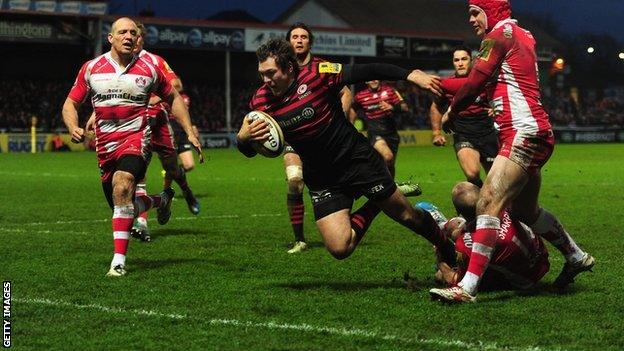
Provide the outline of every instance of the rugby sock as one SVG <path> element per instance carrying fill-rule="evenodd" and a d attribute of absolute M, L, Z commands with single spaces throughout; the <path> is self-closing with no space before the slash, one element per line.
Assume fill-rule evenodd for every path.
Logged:
<path fill-rule="evenodd" d="M 111 263 L 111 267 L 120 264 L 125 264 L 125 257 L 127 250 L 129 238 L 129 233 L 132 227 L 134 218 L 134 205 L 125 205 L 119 206 L 115 205 L 113 210 L 112 225 L 113 232 L 114 254 L 113 260 Z"/>
<path fill-rule="evenodd" d="M 367 201 L 362 207 L 355 212 L 351 214 L 350 218 L 351 226 L 356 235 L 357 241 L 361 240 L 367 230 L 370 226 L 374 218 L 380 213 L 381 209 L 376 204 L 371 201 Z"/>
<path fill-rule="evenodd" d="M 161 197 L 158 195 L 144 195 L 140 196 L 135 197 L 134 205 L 138 216 L 147 219 L 146 211 L 152 208 L 159 207 L 161 202 Z"/>
<path fill-rule="evenodd" d="M 453 266 L 456 264 L 455 251 L 454 245 L 447 238 L 443 231 L 441 230 L 439 225 L 433 217 L 430 212 L 423 210 L 423 222 L 421 226 L 416 228 L 416 232 L 427 240 L 437 248 L 438 253 L 442 256 L 442 260 Z"/>
<path fill-rule="evenodd" d="M 168 173 L 165 173 L 163 184 L 163 189 L 166 189 L 171 188 L 171 187 L 173 180 L 171 177 Z"/>
<path fill-rule="evenodd" d="M 542 237 L 558 249 L 564 256 L 567 262 L 574 263 L 583 259 L 585 252 L 581 250 L 572 238 L 565 230 L 562 225 L 556 217 L 545 209 L 540 209 L 540 213 L 537 220 L 531 227 L 534 233 Z"/>
<path fill-rule="evenodd" d="M 147 196 L 146 188 L 146 184 L 143 182 L 137 184 L 135 192 L 135 198 L 144 197 L 142 196 Z M 137 208 L 137 212 L 139 212 L 138 218 L 140 218 L 146 221 L 147 221 L 148 213 L 146 210 L 140 211 Z M 137 205 L 135 202 L 135 207 L 137 207 Z"/>
<path fill-rule="evenodd" d="M 184 168 L 182 166 L 178 166 L 179 168 L 179 173 L 178 177 L 172 177 L 179 186 L 183 192 L 188 192 L 190 189 L 187 182 Z"/>
<path fill-rule="evenodd" d="M 474 296 L 476 294 L 479 282 L 483 275 L 490 261 L 500 228 L 500 222 L 499 218 L 487 215 L 478 215 L 476 225 L 476 232 L 472 235 L 473 244 L 467 271 L 463 278 L 459 284 L 465 291 Z"/>
<path fill-rule="evenodd" d="M 301 193 L 293 194 L 287 193 L 287 207 L 291 223 L 295 237 L 295 241 L 305 241 L 303 230 L 304 209 L 303 194 Z"/>

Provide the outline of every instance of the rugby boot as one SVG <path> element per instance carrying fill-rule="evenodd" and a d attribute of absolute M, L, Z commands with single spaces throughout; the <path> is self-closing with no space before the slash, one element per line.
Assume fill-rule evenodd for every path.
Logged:
<path fill-rule="evenodd" d="M 306 250 L 307 250 L 308 247 L 306 242 L 302 241 L 295 241 L 292 248 L 286 252 L 289 254 L 291 254 L 300 253 Z"/>
<path fill-rule="evenodd" d="M 169 188 L 164 190 L 160 193 L 161 201 L 160 205 L 157 210 L 157 217 L 158 223 L 162 225 L 166 224 L 169 220 L 171 216 L 171 205 L 174 197 L 175 191 L 171 188 Z"/>
<path fill-rule="evenodd" d="M 574 282 L 574 278 L 579 274 L 586 271 L 591 271 L 595 263 L 595 259 L 589 253 L 585 253 L 584 257 L 580 260 L 574 263 L 566 262 L 560 274 L 555 280 L 553 284 L 556 288 L 561 290 L 566 288 L 570 284 Z"/>
<path fill-rule="evenodd" d="M 128 273 L 127 272 L 124 265 L 123 264 L 119 264 L 112 267 L 110 269 L 105 276 L 110 277 L 119 277 L 124 276 Z"/>
<path fill-rule="evenodd" d="M 450 303 L 471 303 L 476 302 L 476 296 L 473 296 L 466 291 L 460 286 L 455 286 L 448 288 L 434 288 L 429 291 L 432 300 Z"/>
<path fill-rule="evenodd" d="M 188 191 L 184 191 L 183 194 L 184 197 L 188 206 L 190 212 L 194 215 L 198 215 L 200 212 L 200 204 L 196 197 L 194 196 L 193 192 L 189 189 Z"/>

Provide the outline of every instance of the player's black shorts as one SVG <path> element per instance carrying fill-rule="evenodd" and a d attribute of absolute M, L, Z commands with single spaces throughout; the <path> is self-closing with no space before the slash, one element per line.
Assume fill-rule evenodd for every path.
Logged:
<path fill-rule="evenodd" d="M 363 195 L 374 201 L 382 201 L 390 197 L 396 191 L 396 185 L 381 156 L 362 138 L 356 146 L 350 158 L 338 166 L 328 166 L 318 169 L 304 163 L 304 180 L 309 190 L 316 220 L 343 209 L 352 207 L 353 201 Z"/>
<path fill-rule="evenodd" d="M 368 139 L 372 146 L 377 140 L 381 139 L 385 140 L 393 154 L 396 156 L 397 154 L 400 142 L 400 137 L 398 132 L 390 133 L 377 133 L 369 131 L 368 134 Z"/>
<path fill-rule="evenodd" d="M 471 148 L 479 152 L 480 156 L 480 161 L 483 163 L 492 163 L 497 155 L 499 149 L 498 138 L 498 134 L 496 130 L 484 136 L 476 137 L 469 137 L 458 133 L 454 134 L 454 146 L 456 153 L 463 148 Z"/>
<path fill-rule="evenodd" d="M 183 143 L 177 143 L 176 141 L 177 151 L 178 155 L 188 151 L 192 151 L 193 149 L 193 148 L 192 144 L 188 143 L 189 142 Z"/>
<path fill-rule="evenodd" d="M 181 128 L 173 127 L 173 124 L 172 126 L 174 137 L 175 144 L 176 146 L 177 154 L 180 154 L 184 152 L 191 151 L 193 150 L 193 147 L 191 143 L 189 143 L 187 135 Z"/>

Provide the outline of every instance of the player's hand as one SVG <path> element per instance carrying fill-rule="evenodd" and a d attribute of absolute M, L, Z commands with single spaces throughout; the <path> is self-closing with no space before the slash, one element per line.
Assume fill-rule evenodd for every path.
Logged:
<path fill-rule="evenodd" d="M 408 75 L 407 80 L 415 84 L 421 88 L 427 90 L 431 92 L 437 96 L 442 96 L 443 92 L 441 88 L 441 80 L 439 76 L 431 75 L 419 70 L 414 70 Z"/>
<path fill-rule="evenodd" d="M 242 142 L 254 141 L 263 142 L 268 139 L 270 130 L 269 125 L 262 119 L 258 119 L 251 122 L 249 118 L 245 118 L 242 125 L 237 137 Z"/>
<path fill-rule="evenodd" d="M 95 116 L 93 113 L 90 118 L 87 121 L 85 128 L 85 132 L 87 137 L 91 139 L 93 139 L 95 136 Z"/>
<path fill-rule="evenodd" d="M 448 264 L 444 262 L 440 262 L 438 265 L 438 269 L 435 275 L 435 280 L 440 283 L 444 284 L 448 284 L 450 286 L 457 284 L 458 280 L 458 272 L 451 268 Z"/>
<path fill-rule="evenodd" d="M 454 129 L 454 121 L 456 117 L 454 113 L 449 109 L 443 116 L 441 121 L 442 125 L 442 129 L 447 133 L 452 133 Z"/>
<path fill-rule="evenodd" d="M 194 135 L 192 134 L 188 136 L 189 143 L 190 142 L 191 143 L 197 152 L 199 157 L 199 163 L 204 163 L 205 159 L 203 153 L 201 145 L 198 138 Z"/>
<path fill-rule="evenodd" d="M 75 127 L 71 132 L 71 140 L 72 142 L 77 144 L 83 142 L 85 138 L 85 131 L 84 129 L 79 127 Z"/>
<path fill-rule="evenodd" d="M 433 145 L 438 146 L 445 146 L 446 142 L 446 139 L 444 135 L 438 134 L 433 136 L 432 141 Z"/>
<path fill-rule="evenodd" d="M 381 101 L 379 105 L 380 109 L 384 112 L 391 111 L 393 110 L 393 106 L 387 102 L 385 101 Z"/>

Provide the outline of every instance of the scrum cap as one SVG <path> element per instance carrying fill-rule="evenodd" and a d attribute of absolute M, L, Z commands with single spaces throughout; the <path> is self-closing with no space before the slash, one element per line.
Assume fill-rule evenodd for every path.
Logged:
<path fill-rule="evenodd" d="M 486 16 L 486 33 L 491 31 L 494 26 L 499 22 L 503 20 L 507 19 L 511 17 L 511 8 L 509 0 L 469 0 L 469 6 L 483 12 Z"/>

